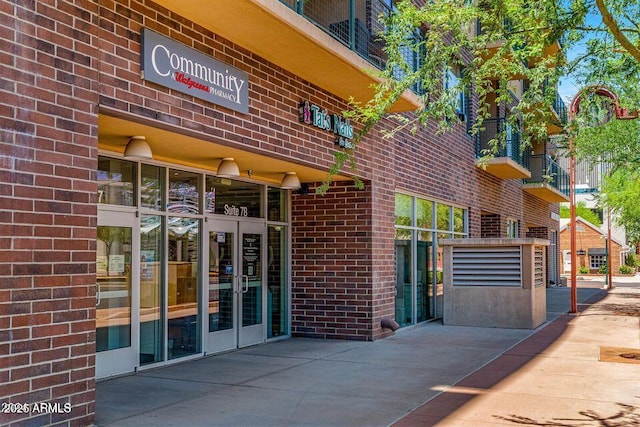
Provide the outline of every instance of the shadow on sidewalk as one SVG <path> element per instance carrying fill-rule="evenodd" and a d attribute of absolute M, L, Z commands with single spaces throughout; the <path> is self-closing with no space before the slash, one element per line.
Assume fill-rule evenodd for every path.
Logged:
<path fill-rule="evenodd" d="M 540 329 L 539 331 L 522 341 L 503 354 L 460 381 L 454 386 L 444 391 L 415 410 L 406 417 L 393 425 L 397 426 L 434 425 L 438 422 L 444 420 L 457 410 L 510 376 L 517 372 L 551 345 L 565 332 L 573 316 L 563 315 Z"/>
<path fill-rule="evenodd" d="M 631 316 L 640 317 L 640 294 L 631 292 L 623 292 L 619 291 L 615 294 L 617 299 L 627 299 L 632 300 L 621 304 L 619 303 L 609 303 L 605 302 L 597 305 L 597 307 L 593 312 L 594 315 L 608 314 L 622 316 Z M 585 302 L 587 308 L 601 299 L 600 294 L 597 294 Z M 578 307 L 580 312 L 584 312 L 584 309 L 580 303 Z M 590 313 L 583 313 L 583 315 L 590 315 Z"/>
<path fill-rule="evenodd" d="M 592 410 L 579 411 L 578 414 L 583 418 L 552 418 L 548 420 L 537 420 L 516 415 L 505 416 L 493 416 L 499 419 L 521 425 L 547 426 L 554 427 L 573 427 L 594 426 L 621 427 L 640 426 L 640 414 L 637 406 L 619 403 L 615 403 L 619 408 L 618 412 L 609 416 L 604 415 Z"/>
<path fill-rule="evenodd" d="M 522 369 L 554 343 L 571 327 L 570 322 L 574 319 L 573 315 L 565 314 L 540 327 L 539 330 L 487 364 L 413 411 L 404 418 L 393 424 L 395 426 L 433 426 L 446 419 L 459 409 L 477 397 L 486 393 L 499 383 Z M 606 426 L 623 426 L 640 425 L 640 414 L 636 406 L 620 403 L 616 404 L 621 408 L 617 414 L 606 416 L 591 410 L 577 412 L 584 418 L 566 419 L 536 420 L 516 415 L 502 416 L 493 415 L 496 418 L 516 424 L 563 427 L 572 427 L 593 425 Z M 609 294 L 605 289 L 578 304 L 578 310 L 581 314 L 594 304 L 603 301 Z M 606 306 L 606 303 L 600 303 L 597 307 Z M 600 422 L 594 424 L 584 422 Z"/>

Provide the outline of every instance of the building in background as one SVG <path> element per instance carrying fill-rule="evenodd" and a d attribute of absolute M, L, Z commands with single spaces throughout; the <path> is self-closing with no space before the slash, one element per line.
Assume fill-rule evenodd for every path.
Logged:
<path fill-rule="evenodd" d="M 602 274 L 607 264 L 607 256 L 610 251 L 611 255 L 611 265 L 612 273 L 616 274 L 619 272 L 620 266 L 625 264 L 626 257 L 632 249 L 632 248 L 612 235 L 611 241 L 608 242 L 608 232 L 580 217 L 576 217 L 577 226 L 576 230 L 577 264 L 577 271 L 586 274 Z M 570 242 L 570 220 L 566 219 L 561 219 L 560 238 L 560 243 L 562 258 L 562 270 L 565 275 L 571 272 Z"/>
<path fill-rule="evenodd" d="M 0 217 L 0 365 L 0 402 L 52 403 L 47 413 L 0 414 L 0 424 L 92 424 L 96 380 L 292 336 L 365 340 L 381 339 L 394 333 L 381 327 L 381 319 L 393 319 L 405 327 L 442 316 L 442 266 L 439 239 L 474 237 L 537 237 L 552 240 L 547 259 L 549 281 L 558 280 L 558 202 L 568 200 L 567 173 L 554 161 L 546 141 L 536 141 L 531 150 L 520 150 L 520 128 L 506 128 L 511 103 L 493 103 L 492 116 L 477 139 L 466 132 L 476 109 L 471 97 L 460 98 L 460 123 L 450 133 L 438 134 L 430 127 L 384 139 L 382 133 L 395 125 L 385 120 L 358 145 L 358 166 L 366 188 L 356 189 L 347 170 L 342 172 L 324 197 L 314 194 L 334 162 L 334 151 L 349 145 L 357 126 L 342 117 L 350 98 L 368 100 L 373 79 L 367 69 L 385 65 L 385 55 L 375 34 L 382 29 L 376 18 L 392 9 L 390 0 L 334 1 L 223 0 L 197 3 L 169 0 L 18 2 L 2 0 L 4 59 L 0 68 L 0 119 L 2 123 Z M 484 168 L 477 165 L 477 156 L 499 129 L 507 131 L 507 146 Z M 415 92 L 407 91 L 393 108 L 399 113 L 421 107 Z M 513 104 L 517 102 L 527 82 L 513 81 Z M 567 117 L 562 103 L 554 106 L 559 123 Z M 550 134 L 561 130 L 550 123 Z"/>
<path fill-rule="evenodd" d="M 611 218 L 608 218 L 609 212 L 600 206 L 597 198 L 604 178 L 608 175 L 609 167 L 606 163 L 601 163 L 594 165 L 588 163 L 584 161 L 576 161 L 576 204 L 583 203 L 586 208 L 591 210 L 598 216 L 604 230 L 607 231 L 610 224 L 612 237 L 621 242 L 627 242 L 626 233 L 625 229 L 616 224 L 616 215 L 612 213 Z M 563 156 L 558 158 L 558 162 L 564 170 L 568 170 L 569 159 Z M 560 205 L 568 206 L 568 203 Z"/>

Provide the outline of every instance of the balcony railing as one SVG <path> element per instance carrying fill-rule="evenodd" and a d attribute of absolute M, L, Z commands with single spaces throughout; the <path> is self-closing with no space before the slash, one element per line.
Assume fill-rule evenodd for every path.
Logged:
<path fill-rule="evenodd" d="M 303 16 L 379 69 L 383 69 L 387 61 L 387 56 L 383 49 L 384 43 L 380 36 L 386 29 L 382 21 L 393 12 L 393 0 L 369 0 L 365 1 L 347 0 L 328 2 L 324 0 L 279 0 L 284 4 Z M 417 33 L 414 38 L 402 52 L 404 59 L 415 71 L 422 60 L 420 52 L 416 52 L 409 46 L 422 37 Z M 400 72 L 393 73 L 398 77 L 402 77 Z M 419 88 L 415 86 L 414 91 L 419 94 Z"/>
<path fill-rule="evenodd" d="M 553 109 L 560 120 L 561 125 L 566 125 L 568 120 L 568 110 L 566 105 L 563 101 L 559 93 L 556 92 L 554 101 L 553 105 Z"/>
<path fill-rule="evenodd" d="M 391 12 L 390 1 L 374 0 L 362 1 L 348 0 L 329 2 L 322 0 L 279 0 L 296 11 L 367 60 L 379 68 L 384 68 L 386 61 L 386 55 L 382 49 L 384 45 L 378 35 L 385 30 L 383 25 L 379 20 L 379 16 L 388 16 Z"/>
<path fill-rule="evenodd" d="M 569 175 L 561 166 L 548 155 L 544 154 L 545 155 L 531 155 L 530 164 L 531 177 L 523 180 L 526 184 L 541 183 L 546 183 L 548 184 L 562 193 L 567 197 L 569 193 Z"/>
<path fill-rule="evenodd" d="M 485 155 L 487 150 L 491 151 L 495 157 L 506 157 L 511 159 L 528 170 L 530 155 L 528 150 L 523 151 L 521 146 L 520 131 L 510 126 L 505 118 L 499 118 L 497 119 L 486 119 L 483 123 L 483 130 L 476 135 L 476 156 L 479 158 Z M 504 135 L 504 145 L 498 142 L 497 152 L 493 152 L 493 148 L 489 142 L 494 139 L 499 137 L 499 135 Z"/>

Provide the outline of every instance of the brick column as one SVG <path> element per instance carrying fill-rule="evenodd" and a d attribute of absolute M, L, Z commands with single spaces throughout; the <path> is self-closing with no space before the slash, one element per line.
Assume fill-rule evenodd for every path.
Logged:
<path fill-rule="evenodd" d="M 372 209 L 370 184 L 366 190 L 355 190 L 352 181 L 333 183 L 327 195 L 320 196 L 314 195 L 315 187 L 311 186 L 309 194 L 292 196 L 292 335 L 325 338 L 372 340 L 372 303 L 371 242 L 372 236 L 371 213 Z"/>
<path fill-rule="evenodd" d="M 0 403 L 15 403 L 7 407 L 12 414 L 0 413 L 0 425 L 92 424 L 94 409 L 95 295 L 95 262 L 97 123 L 97 73 L 96 68 L 97 32 L 93 26 L 97 19 L 97 2 L 76 1 L 40 2 L 3 1 L 0 5 L 3 21 L 0 75 L 0 238 Z"/>

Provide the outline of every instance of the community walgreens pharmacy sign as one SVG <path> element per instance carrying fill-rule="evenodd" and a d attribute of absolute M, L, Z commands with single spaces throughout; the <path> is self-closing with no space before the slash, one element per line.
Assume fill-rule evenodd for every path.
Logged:
<path fill-rule="evenodd" d="M 142 30 L 142 79 L 147 80 L 242 113 L 248 113 L 248 74 L 240 70 L 146 28 Z"/>

